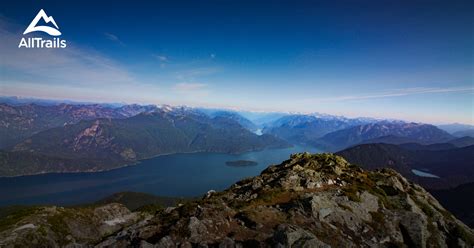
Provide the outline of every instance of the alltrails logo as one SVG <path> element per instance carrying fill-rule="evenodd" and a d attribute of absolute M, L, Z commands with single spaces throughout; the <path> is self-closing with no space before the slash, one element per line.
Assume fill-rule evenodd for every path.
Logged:
<path fill-rule="evenodd" d="M 61 33 L 57 24 L 52 16 L 48 16 L 42 8 L 24 32 L 23 35 L 30 33 L 39 31 L 44 32 L 52 36 L 60 36 Z M 66 45 L 66 40 L 62 40 L 58 37 L 59 38 L 48 39 L 44 39 L 40 37 L 31 37 L 25 38 L 23 37 L 20 42 L 18 46 L 20 48 L 24 47 L 27 48 L 66 48 L 67 44 Z M 50 23 L 54 25 L 54 27 L 48 26 L 38 26 L 38 22 L 42 19 L 46 24 Z"/>

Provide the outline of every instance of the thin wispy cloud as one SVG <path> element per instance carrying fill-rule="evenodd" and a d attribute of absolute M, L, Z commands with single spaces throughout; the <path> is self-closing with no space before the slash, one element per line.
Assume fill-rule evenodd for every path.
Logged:
<path fill-rule="evenodd" d="M 102 102 L 124 101 L 150 103 L 156 103 L 160 100 L 165 102 L 178 104 L 185 98 L 188 102 L 200 100 L 211 92 L 205 83 L 195 83 L 200 76 L 213 74 L 216 69 L 208 67 L 199 67 L 194 64 L 182 66 L 183 67 L 170 72 L 167 80 L 171 83 L 178 82 L 169 87 L 165 88 L 161 82 L 164 78 L 144 77 L 140 75 L 133 74 L 126 65 L 110 58 L 98 51 L 82 47 L 77 44 L 69 43 L 67 49 L 17 49 L 18 43 L 22 36 L 23 26 L 0 18 L 0 53 L 4 59 L 0 59 L 1 85 L 1 95 L 8 95 L 60 99 L 66 98 L 79 101 L 86 100 Z M 162 64 L 170 63 L 168 55 L 156 54 L 155 58 Z M 120 38 L 107 32 L 106 38 L 115 42 L 120 42 Z M 178 79 L 177 74 L 182 75 L 182 79 Z"/>
<path fill-rule="evenodd" d="M 139 39 L 125 40 L 128 49 L 105 49 L 99 52 L 87 45 L 101 40 L 113 46 L 120 46 L 127 33 L 101 32 L 98 37 L 92 33 L 67 28 L 63 30 L 68 43 L 67 49 L 17 49 L 18 44 L 29 21 L 13 27 L 8 23 L 16 23 L 15 19 L 3 22 L 0 14 L 0 94 L 28 96 L 47 98 L 122 102 L 135 102 L 181 104 L 197 106 L 234 106 L 242 108 L 258 108 L 277 111 L 318 112 L 376 116 L 381 113 L 401 113 L 405 116 L 429 119 L 428 115 L 435 112 L 440 119 L 467 122 L 472 120 L 472 107 L 473 85 L 469 84 L 472 74 L 472 65 L 428 64 L 424 61 L 406 67 L 405 59 L 393 62 L 388 70 L 385 66 L 370 68 L 375 57 L 363 55 L 372 58 L 363 66 L 353 66 L 350 61 L 359 61 L 359 57 L 347 57 L 347 63 L 341 64 L 338 59 L 317 61 L 313 57 L 303 60 L 282 54 L 243 50 L 227 55 L 205 48 L 196 48 L 196 44 L 174 44 L 162 39 L 155 39 L 151 36 L 144 36 L 149 42 L 144 43 Z M 69 38 L 71 33 L 85 36 L 79 40 Z M 97 27 L 98 30 L 109 30 L 109 27 Z M 448 83 L 433 84 L 434 80 Z M 81 40 L 88 40 L 82 47 Z M 337 51 L 334 58 L 341 54 Z M 357 82 L 350 86 L 349 82 Z M 325 52 L 332 54 L 333 50 Z M 395 88 L 412 87 L 404 89 Z"/>
<path fill-rule="evenodd" d="M 126 46 L 125 45 L 118 37 L 119 36 L 109 33 L 105 32 L 107 33 L 104 33 L 104 35 L 107 39 L 112 41 L 122 46 Z"/>
<path fill-rule="evenodd" d="M 219 72 L 219 68 L 215 67 L 199 67 L 201 68 L 197 68 L 182 70 L 177 72 L 175 77 L 179 80 L 187 81 L 191 81 L 196 80 L 197 77 L 208 76 L 216 73 Z"/>
<path fill-rule="evenodd" d="M 176 92 L 187 99 L 191 100 L 200 101 L 200 100 L 209 96 L 211 92 L 207 84 L 201 83 L 192 83 L 185 82 L 181 83 L 178 83 L 173 86 L 174 91 Z"/>
<path fill-rule="evenodd" d="M 153 57 L 159 61 L 160 63 L 160 68 L 165 68 L 169 60 L 167 56 L 164 55 L 152 54 L 152 58 Z"/>
<path fill-rule="evenodd" d="M 175 84 L 173 88 L 178 91 L 182 92 L 186 92 L 193 91 L 203 90 L 207 88 L 207 84 L 199 83 L 177 83 L 179 84 Z"/>
<path fill-rule="evenodd" d="M 364 100 L 375 99 L 388 98 L 408 96 L 412 95 L 429 94 L 442 93 L 465 92 L 474 92 L 474 87 L 452 87 L 440 88 L 432 87 L 434 88 L 424 87 L 415 87 L 417 88 L 412 88 L 398 89 L 387 91 L 370 94 L 360 95 L 350 95 L 331 97 L 316 98 L 306 99 L 306 101 L 317 102 L 347 101 Z"/>
<path fill-rule="evenodd" d="M 0 53 L 4 59 L 0 59 L 0 68 L 6 73 L 2 73 L 2 80 L 5 85 L 12 89 L 17 88 L 22 84 L 30 86 L 34 85 L 38 88 L 43 87 L 49 88 L 66 84 L 76 87 L 92 87 L 96 88 L 133 86 L 138 84 L 137 80 L 132 76 L 126 68 L 115 61 L 94 50 L 81 48 L 77 46 L 68 44 L 67 49 L 21 49 L 17 48 L 18 43 L 22 36 L 22 26 L 17 25 L 0 18 L 0 35 L 2 42 L 0 42 Z"/>
<path fill-rule="evenodd" d="M 6 46 L 0 45 L 0 53 L 12 59 L 0 60 L 0 66 L 14 72 L 21 72 L 21 76 L 24 80 L 34 82 L 42 79 L 52 85 L 67 82 L 78 86 L 97 85 L 95 86 L 106 85 L 113 85 L 135 83 L 135 81 L 129 73 L 118 65 L 111 61 L 99 55 L 91 55 L 91 53 L 85 53 L 79 50 L 68 49 L 68 51 L 53 53 L 49 51 L 37 49 L 38 50 L 28 50 L 28 53 L 24 51 L 12 50 L 8 51 Z M 16 54 L 13 56 L 6 54 Z M 3 75 L 6 77 L 8 78 L 9 75 Z"/>
<path fill-rule="evenodd" d="M 152 56 L 161 62 L 166 62 L 168 61 L 168 57 L 164 55 L 160 55 L 154 54 Z"/>

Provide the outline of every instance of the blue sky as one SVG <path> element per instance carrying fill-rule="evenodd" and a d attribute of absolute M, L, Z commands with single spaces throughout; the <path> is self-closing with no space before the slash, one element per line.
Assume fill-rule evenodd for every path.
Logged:
<path fill-rule="evenodd" d="M 0 90 L 3 95 L 105 102 L 147 103 L 234 108 L 268 111 L 320 112 L 350 116 L 384 117 L 424 122 L 439 123 L 457 122 L 474 124 L 474 14 L 474 1 L 336 1 L 240 1 L 220 0 L 215 1 L 96 1 L 3 1 L 0 5 Z M 40 9 L 44 9 L 49 16 L 53 16 L 68 44 L 67 49 L 18 49 L 18 44 L 24 30 Z"/>

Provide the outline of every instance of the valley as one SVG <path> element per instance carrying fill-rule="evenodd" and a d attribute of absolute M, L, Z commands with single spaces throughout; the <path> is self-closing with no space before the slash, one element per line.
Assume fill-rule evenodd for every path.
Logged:
<path fill-rule="evenodd" d="M 426 1 L 335 0 L 221 1 L 217 0 L 181 1 L 87 1 L 22 0 L 0 2 L 0 248 L 360 248 L 474 248 L 474 0 Z M 26 44 L 29 40 L 58 41 L 45 46 Z"/>
<path fill-rule="evenodd" d="M 464 222 L 472 227 L 472 211 L 459 207 L 460 202 L 451 199 L 449 192 L 457 188 L 462 189 L 473 182 L 474 138 L 469 136 L 457 137 L 458 128 L 449 132 L 428 124 L 366 118 L 350 118 L 319 114 L 262 114 L 215 109 L 145 105 L 125 105 L 121 106 L 64 104 L 43 106 L 32 103 L 16 105 L 2 103 L 0 107 L 0 130 L 2 145 L 0 152 L 0 190 L 0 206 L 9 211 L 11 205 L 35 206 L 54 205 L 69 207 L 95 205 L 123 204 L 133 211 L 149 211 L 157 206 L 173 206 L 198 198 L 211 190 L 223 190 L 240 180 L 257 175 L 269 166 L 285 161 L 291 154 L 302 152 L 334 152 L 351 163 L 371 171 L 389 168 L 432 192 L 442 204 Z"/>
<path fill-rule="evenodd" d="M 317 153 L 322 151 L 311 147 L 296 146 L 289 148 L 273 149 L 235 154 L 213 153 L 207 152 L 174 154 L 158 156 L 150 159 L 141 160 L 138 164 L 107 171 L 78 173 L 50 173 L 38 175 L 0 178 L 0 206 L 17 205 L 55 205 L 68 206 L 93 202 L 118 192 L 129 191 L 149 193 L 157 196 L 176 197 L 197 197 L 211 190 L 221 190 L 244 178 L 257 175 L 269 165 L 279 163 L 288 158 L 290 154 L 307 151 Z M 227 166 L 225 162 L 238 160 L 253 161 L 259 163 L 254 166 Z"/>

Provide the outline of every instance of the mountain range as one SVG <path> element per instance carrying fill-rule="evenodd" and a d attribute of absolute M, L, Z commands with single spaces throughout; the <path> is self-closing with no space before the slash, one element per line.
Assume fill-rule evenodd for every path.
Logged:
<path fill-rule="evenodd" d="M 258 126 L 251 121 L 244 117 L 239 114 L 239 113 L 231 111 L 225 111 L 221 110 L 209 114 L 210 117 L 215 119 L 218 118 L 226 118 L 234 121 L 238 123 L 243 127 L 249 130 L 249 131 L 256 132 L 259 128 Z"/>
<path fill-rule="evenodd" d="M 246 246 L 267 245 L 299 246 L 307 242 L 312 245 L 322 246 L 326 244 L 347 246 L 354 242 L 367 245 L 384 242 L 389 246 L 449 246 L 474 243 L 470 232 L 420 187 L 410 182 L 417 183 L 428 189 L 450 211 L 467 224 L 472 225 L 473 210 L 462 206 L 460 191 L 469 194 L 474 180 L 474 138 L 468 135 L 457 137 L 460 132 L 470 132 L 464 125 L 436 126 L 428 124 L 366 118 L 350 118 L 320 114 L 256 113 L 230 110 L 148 105 L 53 103 L 0 103 L 0 176 L 15 176 L 55 172 L 95 172 L 138 163 L 144 159 L 164 154 L 198 152 L 238 153 L 257 150 L 288 147 L 292 145 L 310 145 L 342 156 L 298 154 L 278 166 L 269 167 L 258 177 L 241 181 L 223 193 L 209 194 L 196 206 L 207 206 L 210 212 L 198 218 L 201 207 L 191 210 L 196 204 L 174 198 L 156 198 L 141 194 L 117 194 L 96 203 L 76 219 L 93 218 L 100 222 L 83 224 L 64 217 L 76 210 L 39 208 L 20 218 L 23 222 L 0 224 L 0 236 L 15 232 L 20 234 L 13 242 L 23 242 L 22 237 L 37 237 L 26 221 L 34 223 L 51 235 L 49 241 L 37 240 L 52 245 L 66 243 L 53 227 L 67 223 L 104 234 L 91 241 L 77 235 L 76 229 L 63 229 L 76 232 L 70 235 L 78 242 L 111 245 L 128 245 L 137 241 L 114 236 L 119 231 L 125 233 L 155 229 L 153 236 L 140 237 L 140 244 L 174 244 L 203 242 L 215 245 L 230 242 Z M 225 216 L 231 226 L 237 223 L 243 227 L 224 232 L 211 230 L 205 223 L 219 223 Z M 204 240 L 199 240 L 192 234 L 203 227 L 214 235 L 225 234 L 227 238 L 215 239 L 199 234 Z M 172 205 L 180 202 L 185 203 L 182 207 L 166 210 L 154 208 L 156 204 Z M 335 231 L 341 235 L 337 244 L 323 236 Z M 365 239 L 364 232 L 374 237 L 373 230 L 383 230 L 376 241 Z M 361 209 L 374 207 L 374 202 L 382 205 L 365 216 Z M 230 212 L 217 210 L 216 202 L 224 204 Z M 119 218 L 124 221 L 117 225 L 103 224 Z M 114 202 L 123 203 L 136 212 L 132 213 Z M 377 197 L 376 201 L 366 202 L 368 193 Z M 443 223 L 434 225 L 428 221 L 443 218 Z M 149 220 L 167 224 L 155 230 L 156 223 Z M 301 220 L 310 218 L 318 227 Z M 144 207 L 136 202 L 145 202 L 153 205 Z M 309 195 L 315 199 L 308 203 L 304 200 Z M 191 227 L 188 234 L 178 231 Z M 48 225 L 51 220 L 60 222 Z M 148 223 L 137 227 L 137 223 Z"/>
<path fill-rule="evenodd" d="M 388 137 L 397 143 L 414 142 L 422 144 L 430 144 L 446 142 L 455 138 L 455 137 L 444 131 L 432 125 L 416 123 L 394 122 L 383 121 L 381 122 L 371 123 L 352 127 L 327 134 L 319 139 L 314 141 L 314 145 L 324 147 L 328 150 L 335 151 L 343 149 L 357 144 L 369 142 L 369 143 L 378 142 L 373 140 L 383 137 Z"/>
<path fill-rule="evenodd" d="M 74 105 L 68 104 L 50 105 L 46 106 L 33 103 L 17 106 L 0 103 L 0 150 L 13 145 L 34 134 L 51 128 L 63 126 L 67 124 L 73 124 L 83 120 L 92 120 L 100 118 L 108 118 L 121 119 L 130 117 L 142 112 L 152 111 L 157 107 L 150 105 L 146 106 L 136 105 L 127 105 L 117 108 L 108 107 L 99 104 L 87 105 Z"/>
<path fill-rule="evenodd" d="M 458 123 L 454 123 L 452 124 L 448 124 L 438 125 L 437 127 L 448 132 L 448 133 L 452 134 L 458 137 L 467 136 L 469 135 L 463 135 L 463 133 L 468 133 L 473 134 L 474 130 L 474 126 L 472 125 L 462 124 Z M 473 137 L 472 135 L 469 136 Z"/>
<path fill-rule="evenodd" d="M 274 121 L 264 124 L 263 133 L 271 134 L 294 144 L 304 144 L 318 147 L 323 150 L 335 152 L 358 144 L 371 143 L 387 143 L 394 144 L 411 143 L 430 144 L 447 142 L 456 139 L 457 137 L 433 125 L 420 123 L 414 123 L 392 120 L 382 120 L 367 118 L 347 118 L 343 117 L 317 114 L 303 115 L 301 114 L 284 116 Z"/>
<path fill-rule="evenodd" d="M 310 144 L 315 140 L 329 133 L 336 131 L 363 124 L 368 123 L 375 120 L 371 119 L 361 118 L 352 119 L 341 117 L 322 115 L 305 115 L 300 114 L 296 115 L 290 115 L 284 116 L 272 122 L 265 124 L 263 131 L 263 133 L 271 134 L 291 142 L 301 144 Z"/>
<path fill-rule="evenodd" d="M 464 136 L 474 137 L 474 129 L 468 129 L 470 130 L 466 130 L 458 131 L 453 133 L 453 136 L 460 137 L 466 137 Z"/>
<path fill-rule="evenodd" d="M 239 153 L 270 148 L 281 148 L 289 146 L 288 142 L 267 134 L 257 135 L 242 126 L 239 122 L 245 122 L 244 117 L 237 118 L 234 114 L 222 112 L 211 117 L 195 109 L 183 107 L 126 105 L 116 108 L 97 105 L 69 105 L 65 104 L 50 106 L 30 105 L 14 106 L 0 104 L 1 138 L 4 150 L 0 154 L 0 175 L 9 176 L 53 172 L 99 171 L 134 163 L 142 159 L 169 153 L 204 152 Z"/>
<path fill-rule="evenodd" d="M 358 144 L 375 143 L 402 144 L 413 143 L 424 145 L 444 143 L 459 147 L 471 143 L 468 137 L 457 138 L 433 125 L 390 120 L 382 120 L 367 118 L 349 118 L 316 113 L 308 114 L 265 113 L 212 109 L 148 105 L 80 104 L 50 103 L 19 103 L 12 99 L 8 99 L 10 104 L 0 103 L 0 176 L 9 176 L 53 172 L 101 171 L 135 163 L 140 160 L 162 154 L 192 152 L 211 152 L 238 153 L 269 148 L 279 148 L 293 145 L 304 145 L 315 146 L 326 151 L 338 151 Z M 457 125 L 453 131 L 466 127 Z"/>
<path fill-rule="evenodd" d="M 430 189 L 449 188 L 457 186 L 461 184 L 474 181 L 474 167 L 472 163 L 474 160 L 474 145 L 470 145 L 465 147 L 458 147 L 452 148 L 448 145 L 433 145 L 425 146 L 411 143 L 398 145 L 377 143 L 375 144 L 364 144 L 355 146 L 335 153 L 345 158 L 352 163 L 357 164 L 367 169 L 373 169 L 390 168 L 394 169 L 409 179 L 420 184 L 426 188 Z M 425 172 L 435 175 L 437 177 L 430 177 L 418 176 L 413 170 Z"/>

